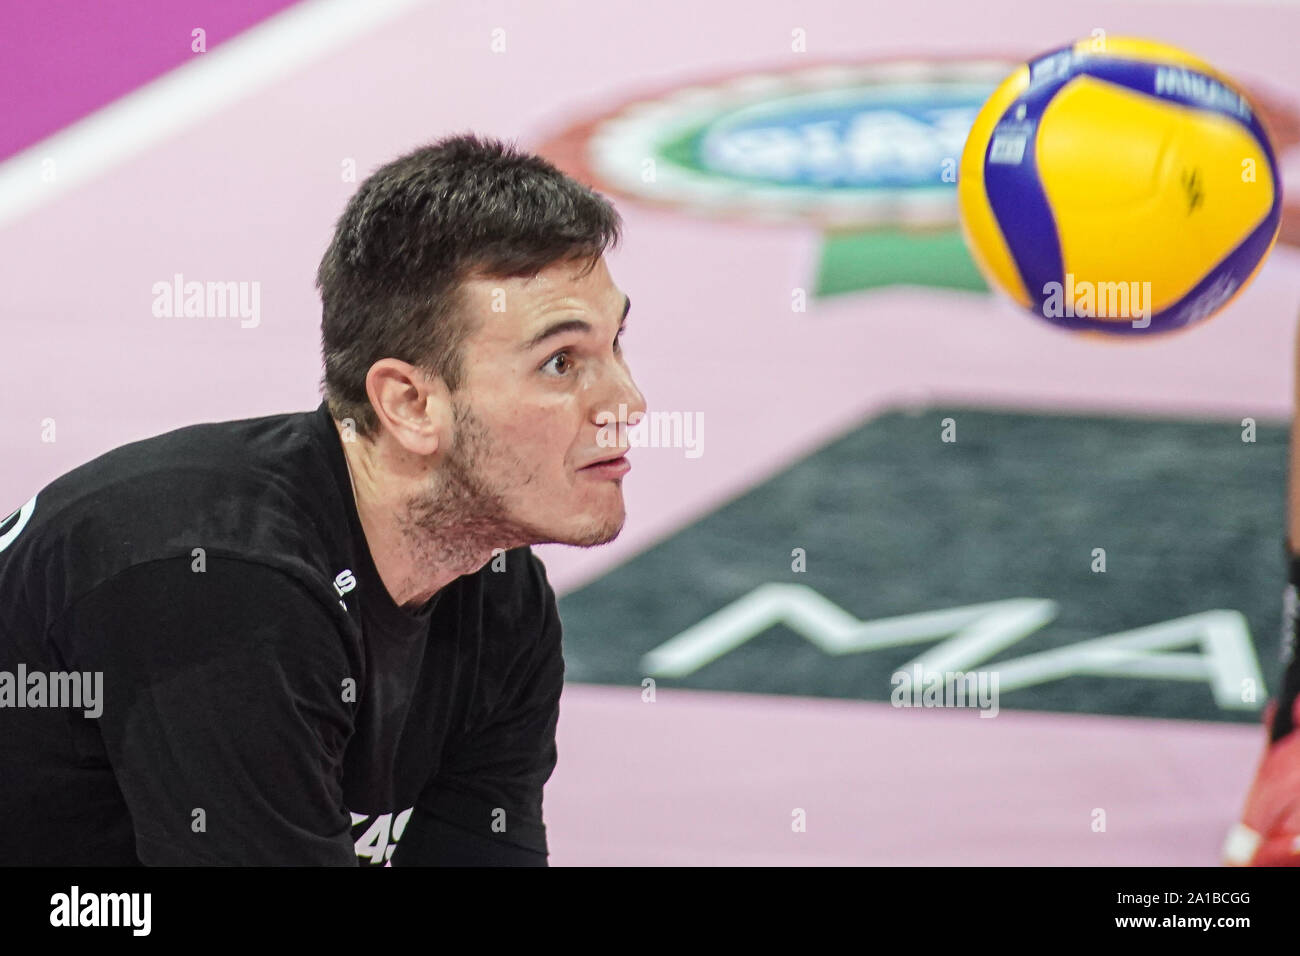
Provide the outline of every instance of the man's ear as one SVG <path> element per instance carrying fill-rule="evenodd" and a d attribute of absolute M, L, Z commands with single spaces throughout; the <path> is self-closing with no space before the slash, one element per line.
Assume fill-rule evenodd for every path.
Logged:
<path fill-rule="evenodd" d="M 366 377 L 367 395 L 384 432 L 411 454 L 429 458 L 450 445 L 454 431 L 454 412 L 450 391 L 440 377 L 428 374 L 410 363 L 386 357 L 373 364 Z"/>

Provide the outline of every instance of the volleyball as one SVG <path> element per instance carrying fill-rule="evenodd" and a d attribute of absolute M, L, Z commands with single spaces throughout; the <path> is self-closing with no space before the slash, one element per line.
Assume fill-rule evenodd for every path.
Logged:
<path fill-rule="evenodd" d="M 1282 211 L 1281 180 L 1269 134 L 1247 96 L 1234 81 L 1192 54 L 1164 44 L 1140 39 L 1095 36 L 1033 58 L 1001 83 L 980 110 L 964 145 L 957 178 L 962 232 L 973 258 L 989 284 L 1041 319 L 1073 331 L 1141 336 L 1187 328 L 1217 315 L 1250 283 L 1277 239 Z"/>

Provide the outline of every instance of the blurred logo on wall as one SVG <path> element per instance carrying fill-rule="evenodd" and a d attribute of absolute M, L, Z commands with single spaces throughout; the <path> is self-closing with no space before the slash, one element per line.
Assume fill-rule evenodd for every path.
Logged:
<path fill-rule="evenodd" d="M 933 57 L 815 66 L 781 72 L 753 72 L 676 87 L 636 98 L 572 124 L 537 147 L 567 172 L 606 194 L 703 217 L 780 225 L 810 225 L 823 231 L 823 242 L 813 289 L 822 296 L 900 284 L 979 290 L 987 289 L 959 237 L 956 186 L 957 163 L 967 134 L 982 102 L 1024 57 L 946 58 Z M 1253 88 L 1250 93 L 1281 150 L 1280 163 L 1294 185 L 1300 173 L 1300 107 Z M 1287 200 L 1280 241 L 1300 247 L 1300 196 Z"/>

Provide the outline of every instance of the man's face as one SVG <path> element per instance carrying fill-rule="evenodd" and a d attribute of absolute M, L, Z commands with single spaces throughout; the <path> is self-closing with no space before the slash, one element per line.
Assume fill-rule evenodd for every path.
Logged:
<path fill-rule="evenodd" d="M 619 342 L 629 301 L 615 286 L 602 259 L 584 276 L 578 276 L 583 264 L 559 263 L 528 279 L 470 279 L 464 285 L 466 309 L 477 326 L 464 342 L 462 387 L 452 396 L 456 414 L 454 446 L 447 462 L 462 489 L 470 489 L 490 516 L 535 543 L 555 542 L 589 547 L 615 538 L 626 520 L 621 481 L 629 461 L 608 461 L 626 452 L 626 422 L 645 413 L 645 400 L 634 383 Z"/>

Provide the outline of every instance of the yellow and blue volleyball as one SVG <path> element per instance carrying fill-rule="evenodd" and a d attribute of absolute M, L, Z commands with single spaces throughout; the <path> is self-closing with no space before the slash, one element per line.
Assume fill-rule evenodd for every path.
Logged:
<path fill-rule="evenodd" d="M 1186 328 L 1219 313 L 1252 279 L 1276 241 L 1282 213 L 1281 181 L 1270 136 L 1248 98 L 1232 80 L 1193 55 L 1163 44 L 1131 38 L 1091 38 L 1034 58 L 1006 78 L 980 110 L 965 144 L 957 179 L 963 235 L 976 263 L 990 284 L 1042 319 L 1074 331 L 1140 335 Z"/>

